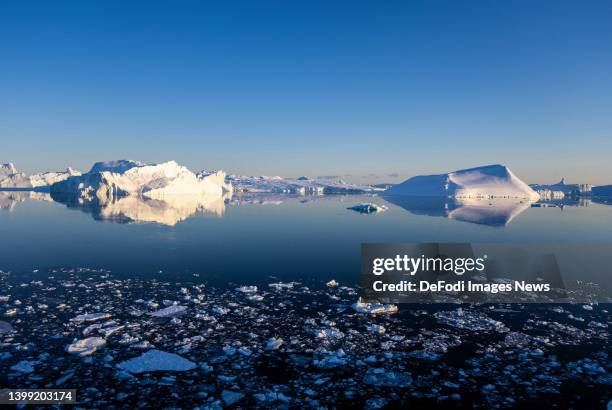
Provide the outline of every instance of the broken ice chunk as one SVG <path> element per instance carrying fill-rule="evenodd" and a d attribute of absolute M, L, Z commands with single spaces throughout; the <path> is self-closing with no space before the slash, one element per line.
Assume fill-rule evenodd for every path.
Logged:
<path fill-rule="evenodd" d="M 370 303 L 366 303 L 362 302 L 360 298 L 356 303 L 351 306 L 356 311 L 360 313 L 380 314 L 381 313 L 396 313 L 398 310 L 397 306 L 392 304 Z"/>
<path fill-rule="evenodd" d="M 75 322 L 90 322 L 105 319 L 111 317 L 111 314 L 107 313 L 92 313 L 88 314 L 83 314 L 79 315 L 72 319 L 70 319 L 70 321 Z"/>
<path fill-rule="evenodd" d="M 146 352 L 139 356 L 120 363 L 116 366 L 120 369 L 132 373 L 139 373 L 157 371 L 187 371 L 196 367 L 195 363 L 176 354 L 174 354 L 154 349 Z"/>
<path fill-rule="evenodd" d="M 266 343 L 264 347 L 265 350 L 276 350 L 285 342 L 281 339 L 279 338 L 270 338 Z"/>
<path fill-rule="evenodd" d="M 66 351 L 71 354 L 75 354 L 81 357 L 90 355 L 94 353 L 97 349 L 103 347 L 106 342 L 104 338 L 98 337 L 91 337 L 84 339 L 80 340 L 76 340 L 71 344 L 66 347 Z"/>
<path fill-rule="evenodd" d="M 24 360 L 14 365 L 9 369 L 15 371 L 22 373 L 32 373 L 34 370 L 34 366 L 36 363 L 36 361 L 32 361 Z"/>
<path fill-rule="evenodd" d="M 152 316 L 155 317 L 165 317 L 177 315 L 183 313 L 188 308 L 185 306 L 178 305 L 174 305 L 166 308 L 163 308 L 149 314 Z"/>

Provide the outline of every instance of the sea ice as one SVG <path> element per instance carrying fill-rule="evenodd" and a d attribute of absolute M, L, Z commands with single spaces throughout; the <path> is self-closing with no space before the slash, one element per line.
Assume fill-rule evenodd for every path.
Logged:
<path fill-rule="evenodd" d="M 80 340 L 76 340 L 71 344 L 66 347 L 66 351 L 71 354 L 74 354 L 82 357 L 90 355 L 100 348 L 102 348 L 106 343 L 105 339 L 100 337 L 91 337 Z"/>
<path fill-rule="evenodd" d="M 356 311 L 360 313 L 380 314 L 381 313 L 395 313 L 398 311 L 398 307 L 392 304 L 370 303 L 363 303 L 360 298 L 356 303 L 351 306 Z"/>
<path fill-rule="evenodd" d="M 164 352 L 159 350 L 154 349 L 146 352 L 139 356 L 117 364 L 117 368 L 132 373 L 139 373 L 157 371 L 187 371 L 196 367 L 195 363 L 176 354 Z"/>
<path fill-rule="evenodd" d="M 111 314 L 107 313 L 91 313 L 87 314 L 83 314 L 79 315 L 72 319 L 70 319 L 70 321 L 77 322 L 90 322 L 105 319 L 111 317 Z"/>
<path fill-rule="evenodd" d="M 166 308 L 161 309 L 154 312 L 150 313 L 151 316 L 156 317 L 165 317 L 177 315 L 182 313 L 186 311 L 188 307 L 179 305 L 174 305 Z"/>
<path fill-rule="evenodd" d="M 34 370 L 34 366 L 36 363 L 36 361 L 32 361 L 24 360 L 10 367 L 10 370 L 16 371 L 22 373 L 32 373 Z"/>

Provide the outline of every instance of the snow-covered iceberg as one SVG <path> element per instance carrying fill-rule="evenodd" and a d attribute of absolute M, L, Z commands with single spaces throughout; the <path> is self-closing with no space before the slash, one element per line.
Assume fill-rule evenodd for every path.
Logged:
<path fill-rule="evenodd" d="M 343 194 L 362 193 L 377 191 L 382 190 L 368 185 L 351 184 L 341 179 L 335 179 L 321 178 L 311 179 L 307 177 L 302 177 L 294 179 L 279 177 L 281 176 L 242 176 L 230 175 L 227 179 L 234 187 L 235 191 L 257 193 L 280 193 L 303 194 L 334 194 L 339 193 Z"/>
<path fill-rule="evenodd" d="M 197 175 L 187 168 L 172 161 L 156 164 L 147 165 L 137 161 L 125 160 L 101 162 L 95 164 L 90 171 L 80 176 L 75 176 L 51 185 L 51 195 L 68 195 L 89 200 L 97 199 L 105 201 L 111 198 L 121 197 L 133 195 L 151 199 L 163 199 L 170 196 L 181 195 L 205 195 L 213 197 L 221 197 L 224 193 L 232 189 L 231 184 L 225 184 L 225 173 L 221 171 Z"/>
<path fill-rule="evenodd" d="M 0 165 L 0 188 L 21 189 L 26 189 L 45 188 L 57 182 L 63 181 L 72 176 L 77 176 L 82 174 L 79 171 L 69 168 L 65 171 L 57 172 L 46 172 L 33 174 L 29 176 L 23 172 L 18 171 L 14 164 L 10 163 Z"/>
<path fill-rule="evenodd" d="M 48 187 L 58 182 L 63 181 L 73 176 L 80 176 L 81 172 L 72 168 L 68 167 L 66 171 L 58 172 L 46 172 L 29 175 L 30 183 L 33 188 Z"/>
<path fill-rule="evenodd" d="M 502 198 L 513 198 L 534 201 L 539 199 L 539 195 L 524 182 L 514 175 L 505 165 L 489 165 L 442 174 L 412 177 L 404 182 L 394 186 L 385 191 L 385 195 L 392 196 L 422 196 L 481 199 Z"/>
<path fill-rule="evenodd" d="M 14 164 L 10 163 L 0 165 L 0 188 L 31 188 L 31 184 L 29 179 L 26 174 L 17 170 Z"/>

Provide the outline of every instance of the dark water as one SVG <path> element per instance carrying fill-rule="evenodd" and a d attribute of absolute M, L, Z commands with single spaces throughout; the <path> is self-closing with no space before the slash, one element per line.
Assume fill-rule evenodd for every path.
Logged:
<path fill-rule="evenodd" d="M 203 205 L 154 203 L 138 208 L 143 204 L 124 203 L 102 210 L 62 204 L 51 200 L 47 195 L 15 192 L 0 192 L 0 239 L 0 269 L 18 271 L 56 267 L 89 267 L 110 269 L 117 274 L 184 274 L 199 273 L 201 277 L 225 280 L 261 279 L 270 276 L 281 278 L 318 277 L 357 281 L 360 264 L 360 244 L 364 242 L 525 242 L 612 243 L 612 206 L 585 201 L 561 208 L 533 208 L 526 204 L 516 203 L 495 208 L 485 203 L 474 208 L 457 205 L 389 202 L 380 197 L 350 196 L 299 197 L 277 196 L 235 197 L 229 201 Z M 377 214 L 361 214 L 346 208 L 361 202 L 372 202 L 389 206 L 388 211 Z"/>

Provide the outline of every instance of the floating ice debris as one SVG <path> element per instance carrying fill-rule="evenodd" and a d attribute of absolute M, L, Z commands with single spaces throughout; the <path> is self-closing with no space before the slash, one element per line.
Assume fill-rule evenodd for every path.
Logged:
<path fill-rule="evenodd" d="M 230 406 L 237 402 L 242 398 L 245 396 L 241 393 L 228 390 L 223 390 L 221 394 L 221 396 L 226 405 Z"/>
<path fill-rule="evenodd" d="M 337 329 L 333 328 L 325 328 L 323 329 L 317 329 L 313 330 L 313 333 L 316 338 L 323 339 L 340 339 L 344 337 L 344 333 Z"/>
<path fill-rule="evenodd" d="M 249 294 L 253 294 L 257 293 L 258 289 L 258 287 L 256 286 L 244 286 L 236 288 L 235 289 L 236 291 L 242 293 Z"/>
<path fill-rule="evenodd" d="M 17 313 L 18 312 L 16 308 L 11 308 L 13 309 L 7 309 L 4 314 L 4 316 L 8 317 L 15 316 Z"/>
<path fill-rule="evenodd" d="M 196 367 L 195 363 L 176 354 L 164 352 L 159 350 L 154 349 L 146 352 L 139 356 L 120 363 L 116 367 L 120 369 L 134 374 L 139 373 L 157 371 L 187 371 Z"/>
<path fill-rule="evenodd" d="M 249 295 L 251 296 L 247 296 L 246 299 L 251 302 L 260 302 L 264 300 L 264 297 L 260 295 Z"/>
<path fill-rule="evenodd" d="M 382 212 L 388 209 L 388 207 L 384 205 L 379 205 L 372 203 L 361 203 L 348 208 L 347 209 L 353 210 L 362 213 L 370 214 L 371 213 Z"/>
<path fill-rule="evenodd" d="M 370 332 L 380 334 L 384 334 L 386 330 L 382 325 L 373 324 L 369 326 L 368 329 Z"/>
<path fill-rule="evenodd" d="M 412 378 L 410 374 L 391 371 L 383 368 L 372 368 L 368 370 L 363 379 L 364 383 L 376 386 L 387 387 L 406 387 L 412 384 Z"/>
<path fill-rule="evenodd" d="M 444 324 L 461 329 L 473 331 L 489 331 L 506 332 L 509 330 L 503 323 L 490 318 L 484 314 L 466 311 L 461 308 L 451 311 L 443 311 L 435 313 L 434 315 L 438 321 Z"/>
<path fill-rule="evenodd" d="M 83 314 L 79 315 L 72 319 L 70 319 L 70 321 L 75 322 L 90 322 L 105 319 L 111 317 L 111 314 L 107 313 L 91 313 L 87 314 Z"/>
<path fill-rule="evenodd" d="M 277 350 L 284 342 L 282 339 L 278 338 L 272 338 L 267 340 L 264 347 L 265 350 Z"/>
<path fill-rule="evenodd" d="M 362 302 L 360 298 L 356 303 L 351 306 L 356 311 L 360 313 L 380 314 L 381 313 L 396 313 L 398 310 L 397 306 L 392 304 L 370 303 L 366 303 Z"/>
<path fill-rule="evenodd" d="M 108 337 L 117 332 L 125 328 L 125 326 L 123 325 L 115 325 L 117 326 L 112 326 L 101 329 L 102 330 L 98 331 L 104 335 L 104 337 Z"/>
<path fill-rule="evenodd" d="M 66 351 L 71 354 L 74 354 L 82 357 L 90 355 L 94 353 L 98 348 L 102 348 L 106 343 L 105 339 L 100 337 L 91 337 L 84 339 L 80 340 L 76 340 L 71 344 L 66 347 Z"/>
<path fill-rule="evenodd" d="M 163 308 L 149 314 L 152 316 L 155 317 L 165 317 L 177 315 L 182 313 L 187 310 L 186 306 L 177 305 L 173 305 L 166 308 Z"/>
<path fill-rule="evenodd" d="M 216 306 L 212 308 L 212 313 L 216 315 L 225 315 L 229 313 L 230 311 L 230 309 L 225 308 L 217 306 Z"/>
<path fill-rule="evenodd" d="M 335 280 L 333 279 L 326 283 L 327 288 L 328 287 L 336 287 L 338 286 L 338 282 Z"/>
<path fill-rule="evenodd" d="M 339 366 L 343 366 L 347 364 L 346 355 L 343 349 L 337 349 L 339 350 L 328 352 L 323 352 L 322 358 L 313 360 L 313 364 L 318 367 L 322 369 L 329 369 L 334 368 Z"/>
<path fill-rule="evenodd" d="M 10 367 L 10 370 L 16 371 L 22 373 L 32 373 L 34 370 L 34 365 L 38 362 L 34 361 L 32 361 L 24 360 Z"/>
<path fill-rule="evenodd" d="M 4 321 L 0 321 L 0 334 L 4 334 L 9 333 L 13 331 L 13 328 L 10 323 Z"/>
<path fill-rule="evenodd" d="M 285 283 L 281 282 L 277 282 L 279 283 L 270 283 L 268 286 L 276 290 L 282 290 L 293 289 L 295 284 L 297 283 L 293 282 Z"/>

